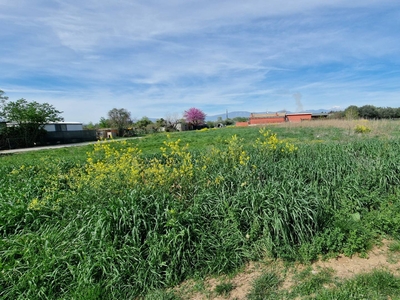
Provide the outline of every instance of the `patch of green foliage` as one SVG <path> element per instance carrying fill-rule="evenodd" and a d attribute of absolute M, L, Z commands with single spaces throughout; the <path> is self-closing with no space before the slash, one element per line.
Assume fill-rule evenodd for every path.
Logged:
<path fill-rule="evenodd" d="M 400 279 L 387 271 L 376 270 L 370 273 L 358 275 L 354 278 L 340 283 L 334 288 L 321 290 L 314 298 L 315 299 L 323 300 L 328 299 L 393 299 L 398 299 L 400 296 Z"/>
<path fill-rule="evenodd" d="M 389 250 L 393 252 L 400 252 L 400 243 L 399 241 L 396 241 L 392 242 L 389 246 Z"/>
<path fill-rule="evenodd" d="M 324 288 L 324 286 L 332 282 L 333 271 L 328 269 L 321 269 L 316 272 L 312 272 L 311 268 L 308 268 L 296 275 L 294 279 L 297 283 L 290 294 L 290 296 L 294 298 L 300 296 L 306 296 L 314 294 Z"/>
<path fill-rule="evenodd" d="M 180 300 L 182 299 L 171 291 L 160 290 L 156 290 L 151 292 L 144 297 L 144 300 Z"/>
<path fill-rule="evenodd" d="M 234 289 L 234 285 L 230 282 L 225 282 L 218 284 L 215 288 L 215 292 L 219 295 L 227 295 Z"/>
<path fill-rule="evenodd" d="M 281 282 L 281 278 L 275 273 L 264 273 L 256 279 L 253 283 L 252 288 L 249 294 L 247 295 L 247 299 L 252 300 L 257 300 L 276 299 L 278 292 L 278 288 Z"/>
<path fill-rule="evenodd" d="M 257 279 L 253 284 L 251 292 L 248 299 L 317 299 L 321 300 L 330 299 L 398 299 L 400 295 L 400 278 L 387 271 L 376 269 L 370 272 L 357 275 L 350 279 L 341 280 L 334 278 L 332 270 L 326 269 L 322 269 L 312 273 L 311 266 L 293 277 L 295 284 L 289 289 L 277 288 L 277 280 L 270 284 L 266 283 L 260 284 Z M 270 277 L 270 273 L 266 273 L 259 278 Z M 260 292 L 257 295 L 256 290 Z"/>

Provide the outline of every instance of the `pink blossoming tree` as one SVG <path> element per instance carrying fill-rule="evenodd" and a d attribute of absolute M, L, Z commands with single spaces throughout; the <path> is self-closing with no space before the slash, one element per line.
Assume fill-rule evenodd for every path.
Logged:
<path fill-rule="evenodd" d="M 204 124 L 205 119 L 206 115 L 202 110 L 195 108 L 191 108 L 184 112 L 184 117 L 187 123 L 192 124 L 190 125 L 196 126 Z"/>

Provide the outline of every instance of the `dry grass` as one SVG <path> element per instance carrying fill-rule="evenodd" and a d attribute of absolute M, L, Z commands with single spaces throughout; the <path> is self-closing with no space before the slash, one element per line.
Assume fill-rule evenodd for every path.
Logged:
<path fill-rule="evenodd" d="M 360 119 L 356 120 L 334 119 L 322 119 L 318 120 L 305 121 L 296 123 L 290 122 L 280 124 L 280 126 L 287 128 L 313 128 L 332 127 L 347 130 L 350 134 L 354 134 L 354 128 L 358 125 L 363 125 L 371 129 L 371 135 L 374 136 L 386 137 L 388 138 L 399 134 L 400 120 L 372 120 Z"/>

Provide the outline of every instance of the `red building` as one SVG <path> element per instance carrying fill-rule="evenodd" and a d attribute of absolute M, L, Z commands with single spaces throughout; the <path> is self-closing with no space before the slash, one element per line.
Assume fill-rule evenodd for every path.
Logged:
<path fill-rule="evenodd" d="M 290 114 L 286 114 L 286 120 L 289 122 L 299 122 L 307 120 L 311 120 L 311 118 L 312 114 L 310 113 L 288 113 Z"/>
<path fill-rule="evenodd" d="M 285 122 L 285 113 L 281 113 L 265 114 L 252 113 L 250 116 L 249 125 L 256 125 L 274 123 L 281 123 Z"/>
<path fill-rule="evenodd" d="M 295 122 L 299 122 L 304 121 L 311 120 L 312 116 L 312 113 L 277 113 L 267 114 L 251 113 L 250 118 L 248 122 L 236 122 L 235 126 L 242 127 L 253 125 L 261 125 L 274 123 Z"/>
<path fill-rule="evenodd" d="M 250 124 L 249 123 L 248 121 L 244 122 L 236 122 L 235 125 L 237 127 L 246 127 Z"/>

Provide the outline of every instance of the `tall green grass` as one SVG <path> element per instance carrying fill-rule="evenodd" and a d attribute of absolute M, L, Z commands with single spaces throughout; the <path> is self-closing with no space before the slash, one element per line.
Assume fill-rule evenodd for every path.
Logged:
<path fill-rule="evenodd" d="M 192 132 L 181 135 L 172 135 L 172 139 L 181 138 L 183 142 L 192 141 L 196 146 L 189 150 L 195 176 L 185 176 L 167 186 L 154 186 L 145 181 L 133 185 L 121 174 L 111 174 L 97 185 L 92 182 L 82 184 L 87 163 L 83 155 L 69 156 L 43 156 L 31 161 L 19 155 L 1 158 L 0 177 L 0 297 L 7 299 L 52 299 L 56 298 L 109 299 L 134 298 L 168 286 L 172 286 L 189 277 L 228 272 L 238 267 L 248 260 L 270 255 L 287 259 L 309 261 L 321 254 L 342 253 L 349 255 L 367 251 L 374 239 L 380 234 L 400 235 L 400 205 L 398 200 L 400 177 L 399 139 L 384 140 L 363 138 L 348 142 L 298 143 L 298 150 L 290 153 L 255 149 L 255 139 L 260 136 L 256 130 L 247 128 L 239 131 Z M 114 146 L 121 154 L 132 145 L 146 150 L 142 158 L 149 163 L 154 157 L 164 164 L 168 159 L 154 149 L 160 147 L 167 136 L 159 135 Z M 228 137 L 237 132 L 239 139 L 236 145 L 228 142 Z M 244 164 L 240 163 L 243 150 L 248 158 Z M 99 156 L 99 161 L 113 162 Z M 213 144 L 219 151 L 212 150 Z"/>

